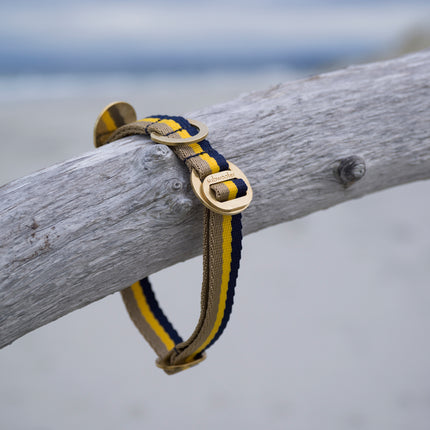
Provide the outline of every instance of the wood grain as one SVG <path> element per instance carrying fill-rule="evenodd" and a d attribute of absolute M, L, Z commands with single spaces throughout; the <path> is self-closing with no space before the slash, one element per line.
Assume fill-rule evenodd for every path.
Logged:
<path fill-rule="evenodd" d="M 190 189 L 188 172 L 167 147 L 154 144 L 144 137 L 132 137 L 114 143 L 15 181 L 0 188 L 0 346 L 4 346 L 28 332 L 85 305 L 128 286 L 138 279 L 201 253 L 202 208 Z M 354 198 L 403 183 L 430 178 L 430 50 L 394 60 L 354 67 L 272 87 L 264 91 L 250 93 L 230 102 L 210 107 L 186 115 L 204 122 L 209 127 L 211 144 L 246 173 L 254 188 L 254 200 L 243 216 L 245 234 L 300 217 Z M 358 161 L 349 171 L 340 170 L 352 160 Z"/>

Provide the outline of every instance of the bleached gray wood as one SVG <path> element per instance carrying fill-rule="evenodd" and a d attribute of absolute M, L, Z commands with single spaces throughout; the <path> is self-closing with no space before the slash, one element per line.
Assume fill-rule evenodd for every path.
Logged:
<path fill-rule="evenodd" d="M 152 144 L 142 136 L 123 140 L 20 179 L 0 188 L 0 346 L 6 345 L 24 334 L 65 314 L 123 288 L 138 279 L 201 253 L 202 208 L 190 190 L 188 172 L 167 147 Z M 247 173 L 254 189 L 254 201 L 243 217 L 244 234 L 286 221 L 389 187 L 430 177 L 430 50 L 391 61 L 359 66 L 280 85 L 189 114 L 191 118 L 199 119 L 209 126 L 212 145 Z M 339 166 L 346 167 L 351 158 L 358 161 L 352 172 L 354 181 L 348 183 L 349 172 L 339 172 Z"/>

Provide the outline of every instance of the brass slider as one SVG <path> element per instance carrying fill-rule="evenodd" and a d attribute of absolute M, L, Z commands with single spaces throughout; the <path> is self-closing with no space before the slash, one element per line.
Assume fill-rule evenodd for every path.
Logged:
<path fill-rule="evenodd" d="M 196 365 L 200 363 L 206 359 L 206 355 L 204 352 L 200 357 L 190 362 L 180 363 L 182 364 L 171 365 L 167 364 L 161 359 L 160 358 L 156 360 L 156 366 L 164 370 L 166 373 L 171 374 L 177 373 L 183 370 L 185 370 Z"/>
<path fill-rule="evenodd" d="M 196 171 L 192 169 L 191 176 L 191 183 L 193 190 L 196 195 L 206 207 L 214 212 L 224 215 L 235 215 L 241 212 L 247 208 L 252 200 L 253 194 L 251 186 L 248 180 L 242 171 L 237 166 L 230 162 L 228 162 L 230 169 L 212 174 L 204 178 L 203 183 L 200 179 Z M 235 178 L 243 180 L 247 186 L 247 192 L 245 196 L 240 197 L 222 202 L 218 201 L 210 187 L 211 185 L 233 179 Z"/>
<path fill-rule="evenodd" d="M 188 122 L 195 127 L 199 129 L 198 134 L 187 138 L 171 138 L 152 132 L 150 134 L 152 141 L 170 146 L 174 146 L 178 145 L 187 144 L 197 143 L 205 139 L 209 132 L 207 126 L 203 123 L 199 121 L 195 120 L 188 119 Z"/>

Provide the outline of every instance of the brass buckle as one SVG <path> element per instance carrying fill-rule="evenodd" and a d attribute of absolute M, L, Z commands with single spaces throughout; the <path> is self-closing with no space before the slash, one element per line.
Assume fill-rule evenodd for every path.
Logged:
<path fill-rule="evenodd" d="M 174 146 L 178 145 L 187 144 L 197 143 L 205 139 L 209 132 L 207 126 L 203 123 L 199 121 L 195 120 L 188 119 L 188 122 L 195 127 L 199 129 L 198 134 L 187 138 L 171 138 L 152 132 L 150 133 L 150 137 L 154 142 L 164 144 L 168 146 Z"/>
<path fill-rule="evenodd" d="M 230 162 L 228 162 L 229 166 L 229 170 L 219 172 L 206 176 L 202 183 L 196 171 L 193 169 L 191 173 L 191 183 L 193 190 L 196 195 L 206 207 L 214 212 L 224 215 L 235 215 L 241 212 L 247 208 L 252 200 L 253 194 L 252 189 L 248 180 L 244 174 L 237 166 Z M 235 178 L 243 180 L 247 186 L 247 194 L 244 196 L 222 202 L 216 200 L 214 193 L 210 187 L 211 185 L 233 179 Z"/>

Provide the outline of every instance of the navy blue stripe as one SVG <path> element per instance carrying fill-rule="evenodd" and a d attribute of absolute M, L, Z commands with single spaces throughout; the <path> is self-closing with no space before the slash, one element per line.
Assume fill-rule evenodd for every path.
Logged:
<path fill-rule="evenodd" d="M 231 222 L 232 228 L 232 241 L 231 245 L 232 249 L 231 259 L 230 274 L 227 293 L 225 312 L 219 329 L 215 336 L 206 349 L 207 349 L 215 343 L 221 335 L 226 327 L 229 320 L 233 305 L 236 282 L 237 279 L 240 262 L 242 246 L 242 234 L 241 213 L 236 215 L 232 216 Z"/>
<path fill-rule="evenodd" d="M 172 116 L 168 119 L 172 119 L 175 121 L 185 130 L 192 136 L 197 135 L 199 131 L 197 128 L 190 124 L 188 120 L 183 117 L 179 116 Z"/>
<path fill-rule="evenodd" d="M 168 334 L 175 344 L 181 343 L 183 341 L 173 326 L 164 314 L 159 305 L 157 301 L 148 278 L 145 278 L 141 280 L 140 279 L 139 283 L 142 289 L 142 292 L 154 316 L 160 324 Z"/>
<path fill-rule="evenodd" d="M 211 146 L 209 142 L 206 139 L 200 142 L 199 143 L 205 153 L 206 151 L 210 157 L 211 156 L 217 163 L 220 168 L 220 171 L 228 170 L 229 166 L 227 160 L 220 154 L 214 149 Z"/>
<path fill-rule="evenodd" d="M 243 180 L 239 178 L 234 178 L 236 179 L 232 179 L 232 181 L 236 186 L 238 190 L 237 193 L 236 198 L 240 197 L 245 196 L 247 192 L 247 188 L 248 188 L 246 184 Z"/>

